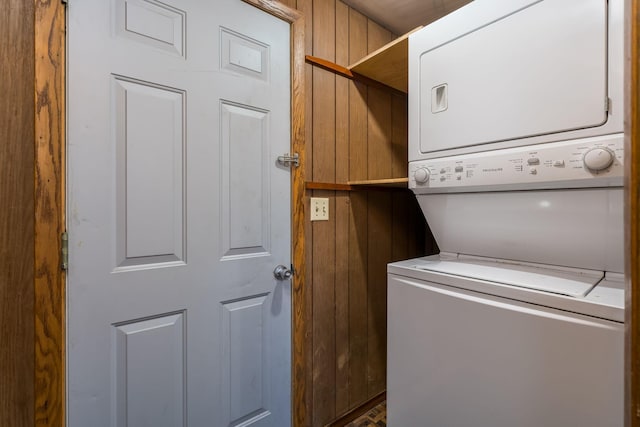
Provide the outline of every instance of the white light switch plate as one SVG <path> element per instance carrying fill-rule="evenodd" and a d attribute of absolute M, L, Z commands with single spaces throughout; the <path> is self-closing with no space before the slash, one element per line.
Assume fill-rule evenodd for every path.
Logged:
<path fill-rule="evenodd" d="M 311 197 L 310 202 L 311 200 L 310 207 L 311 215 L 310 217 L 311 221 L 329 221 L 329 198 L 317 198 Z"/>

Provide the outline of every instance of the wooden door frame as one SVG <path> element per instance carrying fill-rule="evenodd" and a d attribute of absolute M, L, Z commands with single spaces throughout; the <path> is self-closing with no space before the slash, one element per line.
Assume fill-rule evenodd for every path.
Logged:
<path fill-rule="evenodd" d="M 305 44 L 304 21 L 302 13 L 279 2 L 268 0 L 242 0 L 266 12 L 291 24 L 291 152 L 299 154 L 299 167 L 292 167 L 291 187 L 292 207 L 292 229 L 291 242 L 294 273 L 292 284 L 292 400 L 292 427 L 303 427 L 310 424 L 310 417 L 307 411 L 310 407 L 306 381 L 307 361 L 311 348 L 308 344 L 309 334 L 307 320 L 306 294 L 305 279 L 306 272 L 305 257 L 305 187 L 304 176 L 305 154 L 305 55 L 304 48 Z"/>
<path fill-rule="evenodd" d="M 35 293 L 34 310 L 35 323 L 34 410 L 35 425 L 39 427 L 63 427 L 65 423 L 65 297 L 65 275 L 61 267 L 61 236 L 65 226 L 65 91 L 65 8 L 61 1 L 35 0 L 35 90 L 34 97 L 35 119 L 35 240 L 34 289 Z"/>
<path fill-rule="evenodd" d="M 33 0 L 35 4 L 35 91 L 34 95 L 35 125 L 35 249 L 34 280 L 35 300 L 34 313 L 35 321 L 34 412 L 36 427 L 64 427 L 66 419 L 66 335 L 66 295 L 65 291 L 66 277 L 61 267 L 61 237 L 65 227 L 65 205 L 66 77 L 66 38 L 65 29 L 66 10 L 62 1 Z M 306 366 L 308 347 L 305 299 L 305 195 L 304 178 L 305 136 L 304 21 L 303 14 L 276 1 L 266 0 L 242 0 L 290 24 L 291 28 L 291 151 L 299 154 L 301 166 L 292 168 L 291 188 L 292 206 L 292 262 L 295 268 L 292 290 L 292 417 L 294 426 L 308 426 L 306 383 Z"/>
<path fill-rule="evenodd" d="M 625 423 L 627 427 L 640 427 L 640 0 L 626 0 L 625 7 L 626 30 L 625 37 L 626 46 L 625 83 L 625 251 L 626 304 L 625 393 Z"/>

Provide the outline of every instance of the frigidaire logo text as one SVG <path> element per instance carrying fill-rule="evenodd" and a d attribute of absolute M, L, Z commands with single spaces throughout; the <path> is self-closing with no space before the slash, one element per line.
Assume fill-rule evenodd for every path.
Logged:
<path fill-rule="evenodd" d="M 503 168 L 490 168 L 488 169 L 484 169 L 481 171 L 486 172 L 499 172 L 503 171 Z"/>

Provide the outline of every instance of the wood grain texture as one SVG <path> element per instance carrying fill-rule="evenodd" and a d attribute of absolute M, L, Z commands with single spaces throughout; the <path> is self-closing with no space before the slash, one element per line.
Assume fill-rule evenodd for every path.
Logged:
<path fill-rule="evenodd" d="M 432 255 L 440 252 L 436 242 L 430 230 L 415 196 L 411 192 L 409 195 L 409 209 L 407 213 L 408 217 L 407 226 L 409 231 L 408 235 L 409 253 L 409 258 L 413 258 L 425 255 Z"/>
<path fill-rule="evenodd" d="M 306 342 L 314 349 L 310 361 L 311 403 L 307 408 L 309 425 L 317 426 L 338 419 L 385 389 L 386 333 L 386 263 L 395 257 L 418 256 L 427 235 L 423 224 L 415 220 L 416 198 L 407 190 L 406 167 L 406 94 L 355 74 L 352 80 L 343 64 L 355 62 L 391 40 L 394 35 L 338 0 L 299 0 L 297 6 L 305 8 L 306 18 L 312 17 L 311 36 L 307 37 L 306 54 L 312 71 L 307 81 L 309 121 L 306 134 L 307 150 L 307 188 L 316 196 L 330 198 L 330 222 L 312 222 L 306 219 L 307 233 L 308 269 L 305 281 L 311 291 L 307 293 L 307 313 L 313 332 Z"/>
<path fill-rule="evenodd" d="M 335 192 L 315 191 L 313 196 L 329 198 L 329 221 L 316 221 L 312 223 L 313 235 L 312 273 L 314 282 L 313 293 L 313 399 L 312 426 L 317 427 L 323 426 L 335 417 L 336 355 L 335 328 L 335 263 L 336 259 L 335 240 L 326 236 L 335 236 L 335 208 Z"/>
<path fill-rule="evenodd" d="M 351 71 L 382 83 L 404 93 L 408 93 L 408 35 L 422 27 L 419 27 L 388 43 L 372 52 L 364 58 L 353 64 L 348 67 Z"/>
<path fill-rule="evenodd" d="M 383 179 L 392 177 L 391 149 L 392 129 L 391 119 L 392 113 L 391 94 L 376 88 L 368 87 L 368 179 Z M 372 21 L 368 21 L 368 29 L 367 48 L 368 52 L 373 52 L 390 41 L 392 37 L 390 32 Z"/>
<path fill-rule="evenodd" d="M 408 178 L 404 177 L 402 178 L 395 178 L 373 179 L 364 180 L 348 181 L 348 183 L 354 190 L 360 187 L 367 187 L 371 190 L 371 187 L 386 188 L 392 189 L 393 188 L 407 188 L 408 184 Z"/>
<path fill-rule="evenodd" d="M 312 248 L 313 304 L 313 399 L 312 426 L 323 426 L 335 416 L 336 363 L 335 284 L 335 240 L 323 236 L 335 236 L 335 192 L 314 191 L 314 197 L 325 197 L 329 199 L 329 221 L 312 222 L 313 238 Z M 314 181 L 335 182 L 335 142 L 336 130 L 335 119 L 336 99 L 335 88 L 336 74 L 314 66 L 313 73 L 313 174 Z M 335 17 L 336 9 L 335 0 L 313 1 L 313 55 L 335 62 Z"/>
<path fill-rule="evenodd" d="M 299 20 L 303 16 L 301 12 L 295 9 L 293 4 L 293 0 L 278 1 L 270 0 L 241 0 L 256 7 L 288 23 L 292 24 Z M 294 41 L 292 36 L 292 42 Z"/>
<path fill-rule="evenodd" d="M 336 380 L 335 389 L 335 410 L 334 417 L 349 410 L 349 371 L 350 359 L 349 334 L 349 225 L 350 197 L 348 193 L 337 193 L 335 199 L 335 255 L 336 259 L 334 272 L 335 296 L 335 344 L 336 348 L 335 375 Z"/>
<path fill-rule="evenodd" d="M 390 31 L 373 21 L 369 19 L 367 21 L 367 54 L 373 53 L 384 46 L 392 41 L 395 37 Z"/>
<path fill-rule="evenodd" d="M 349 407 L 355 407 L 366 401 L 368 396 L 367 392 L 368 328 L 368 254 L 368 192 L 353 193 L 350 198 L 351 208 L 349 223 L 349 327 L 350 334 L 349 395 Z"/>
<path fill-rule="evenodd" d="M 65 77 L 65 17 L 64 6 L 59 2 L 35 1 L 35 160 L 36 164 L 35 185 L 35 352 L 35 426 L 62 427 L 65 422 L 65 278 L 61 269 L 60 248 L 65 219 L 64 181 L 65 91 L 64 87 Z"/>
<path fill-rule="evenodd" d="M 302 235 L 295 236 L 299 240 L 292 243 L 302 247 L 300 252 L 304 254 L 299 261 L 308 267 L 298 273 L 295 282 L 302 284 L 297 290 L 299 298 L 294 298 L 294 308 L 299 316 L 294 317 L 294 366 L 295 372 L 293 388 L 293 427 L 306 427 L 311 425 L 313 408 L 313 300 L 312 249 L 312 225 L 305 214 L 295 220 L 300 223 Z M 303 64 L 304 70 L 304 77 L 303 86 L 305 95 L 304 100 L 304 114 L 305 120 L 302 130 L 300 155 L 304 154 L 305 160 L 297 172 L 303 175 L 305 181 L 312 179 L 313 163 L 313 139 L 312 134 L 313 92 L 312 94 L 313 68 L 311 64 Z M 298 30 L 298 34 L 302 35 L 302 43 L 297 44 L 302 56 L 313 53 L 313 0 L 297 0 L 297 9 L 304 15 L 304 20 Z M 309 199 L 305 195 L 302 201 L 305 210 Z M 305 194 L 302 190 L 301 195 Z"/>
<path fill-rule="evenodd" d="M 367 398 L 370 398 L 386 389 L 386 305 L 387 297 L 386 286 L 387 282 L 386 271 L 386 264 L 391 261 L 392 245 L 392 214 L 391 193 L 384 191 L 371 191 L 369 195 L 368 218 L 368 286 L 367 290 L 368 308 L 368 324 L 367 343 L 368 347 L 367 370 Z"/>
<path fill-rule="evenodd" d="M 348 425 L 353 421 L 364 415 L 371 410 L 386 401 L 386 391 L 379 394 L 360 405 L 356 407 L 351 409 L 335 420 L 327 425 L 326 427 L 344 427 Z"/>
<path fill-rule="evenodd" d="M 0 15 L 0 67 L 2 74 L 0 87 L 0 180 L 0 271 L 0 426 L 33 427 L 34 389 L 33 373 L 34 355 L 34 302 L 33 282 L 34 274 L 34 176 L 34 110 L 33 106 L 34 80 L 34 3 L 18 0 L 10 0 L 4 3 Z"/>
<path fill-rule="evenodd" d="M 305 86 L 306 90 L 305 107 L 305 114 L 308 119 L 305 126 L 305 149 L 307 161 L 304 167 L 305 179 L 309 181 L 313 180 L 312 171 L 313 173 L 313 135 L 312 137 L 313 129 L 312 125 L 313 101 L 312 85 L 313 79 L 313 66 L 310 64 L 305 64 Z M 297 7 L 305 17 L 304 42 L 304 53 L 310 55 L 313 53 L 313 4 L 314 0 L 297 0 Z M 309 238 L 309 246 L 311 243 Z"/>
<path fill-rule="evenodd" d="M 394 94 L 392 94 L 391 107 L 392 114 L 391 121 L 392 125 L 391 148 L 391 160 L 392 172 L 391 177 L 395 178 L 408 177 L 408 148 L 407 144 L 408 138 L 408 112 L 407 97 Z"/>
<path fill-rule="evenodd" d="M 640 0 L 628 0 L 625 11 L 627 34 L 626 91 L 625 144 L 625 223 L 626 309 L 626 329 L 625 386 L 625 423 L 627 427 L 640 427 L 640 27 Z"/>
<path fill-rule="evenodd" d="M 391 260 L 396 261 L 408 259 L 410 254 L 409 243 L 409 235 L 413 230 L 407 230 L 410 219 L 410 197 L 414 196 L 408 192 L 402 192 L 398 191 L 392 193 L 392 228 L 393 226 L 392 235 Z"/>
<path fill-rule="evenodd" d="M 306 55 L 305 59 L 309 63 L 349 79 L 354 79 L 353 73 L 347 68 L 331 61 L 325 59 L 310 55 Z"/>
<path fill-rule="evenodd" d="M 352 191 L 352 186 L 347 184 L 339 183 L 329 183 L 323 182 L 307 181 L 305 184 L 307 190 L 323 190 L 346 191 Z"/>
<path fill-rule="evenodd" d="M 311 347 L 309 343 L 311 336 L 309 306 L 307 302 L 308 287 L 305 282 L 306 275 L 306 196 L 305 191 L 306 145 L 305 140 L 306 120 L 304 44 L 305 40 L 305 22 L 300 14 L 292 23 L 291 28 L 292 73 L 291 78 L 291 124 L 292 152 L 299 154 L 301 166 L 292 169 L 292 261 L 295 271 L 292 283 L 292 332 L 293 338 L 292 353 L 292 426 L 297 427 L 308 426 L 311 390 L 307 375 L 311 366 Z"/>
<path fill-rule="evenodd" d="M 395 95 L 403 96 L 407 94 L 377 80 L 375 80 L 364 75 L 354 72 L 343 66 L 328 60 L 307 54 L 305 57 L 307 63 L 332 72 L 343 77 L 359 81 L 367 86 L 377 88 L 391 93 Z"/>
<path fill-rule="evenodd" d="M 292 9 L 296 9 L 297 5 L 296 0 L 281 0 L 281 3 L 286 6 Z"/>
<path fill-rule="evenodd" d="M 370 87 L 368 90 L 368 162 L 368 180 L 374 180 L 387 179 L 393 177 L 392 148 L 392 110 L 391 95 L 387 92 Z"/>
<path fill-rule="evenodd" d="M 335 373 L 336 381 L 335 392 L 335 415 L 340 414 L 349 410 L 349 319 L 349 292 L 348 269 L 349 233 L 349 215 L 350 205 L 348 193 L 336 193 L 335 202 L 335 233 L 336 237 L 335 246 L 336 256 L 335 271 L 335 327 L 336 358 Z M 336 76 L 335 89 L 336 98 L 335 109 L 335 181 L 340 182 L 347 182 L 349 175 L 349 80 Z M 340 64 L 348 63 L 349 55 L 348 35 L 349 31 L 349 9 L 344 3 L 337 1 L 335 5 L 335 29 L 336 37 L 335 54 L 336 62 Z"/>
<path fill-rule="evenodd" d="M 349 180 L 360 180 L 367 179 L 368 174 L 367 163 L 367 88 L 364 84 L 356 82 L 349 82 L 349 159 L 350 163 Z M 349 15 L 349 61 L 354 61 L 354 58 L 359 58 L 367 54 L 367 17 L 350 8 Z"/>
<path fill-rule="evenodd" d="M 313 72 L 313 171 L 312 175 L 314 181 L 335 182 L 335 83 L 336 77 L 333 73 L 314 67 Z M 313 54 L 335 62 L 335 0 L 328 1 L 314 1 L 314 13 Z"/>
<path fill-rule="evenodd" d="M 331 182 L 335 182 L 336 155 L 335 150 L 335 137 L 336 119 L 335 112 L 336 104 L 335 84 L 336 76 L 332 73 L 315 67 L 313 70 L 313 130 L 312 134 L 313 138 L 313 159 L 314 159 L 312 176 L 314 181 Z"/>

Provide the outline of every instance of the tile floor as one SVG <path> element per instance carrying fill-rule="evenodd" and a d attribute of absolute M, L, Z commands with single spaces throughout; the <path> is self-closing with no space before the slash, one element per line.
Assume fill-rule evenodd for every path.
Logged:
<path fill-rule="evenodd" d="M 386 402 L 383 402 L 369 411 L 368 413 L 348 424 L 344 427 L 386 427 Z"/>

